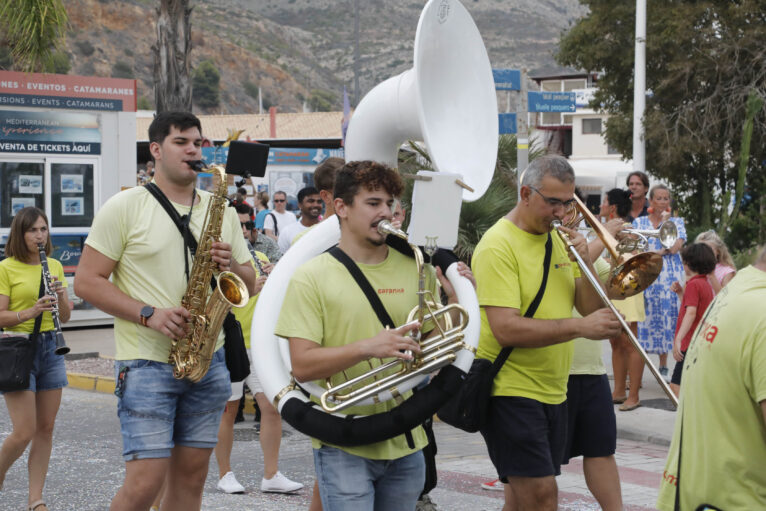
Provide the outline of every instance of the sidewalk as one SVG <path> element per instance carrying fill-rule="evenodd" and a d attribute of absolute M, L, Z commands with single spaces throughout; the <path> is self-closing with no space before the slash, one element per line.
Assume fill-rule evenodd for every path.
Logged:
<path fill-rule="evenodd" d="M 620 412 L 615 405 L 615 412 L 617 419 L 618 439 L 631 440 L 665 446 L 669 445 L 672 435 L 675 416 L 674 412 L 643 406 L 629 412 Z M 70 354 L 98 354 L 103 357 L 112 358 L 115 350 L 113 328 L 96 328 L 65 330 L 66 343 L 71 349 Z M 70 375 L 70 385 L 76 388 L 106 392 L 113 392 L 114 378 L 94 375 Z M 642 402 L 649 402 L 653 400 L 667 400 L 666 396 L 647 368 L 643 376 L 643 386 L 640 392 Z M 611 350 L 608 342 L 603 340 L 603 358 L 611 380 Z M 657 356 L 652 356 L 656 364 Z"/>

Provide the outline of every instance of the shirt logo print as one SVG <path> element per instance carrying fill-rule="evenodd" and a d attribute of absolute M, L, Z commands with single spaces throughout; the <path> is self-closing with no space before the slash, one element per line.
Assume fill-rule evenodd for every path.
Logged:
<path fill-rule="evenodd" d="M 390 294 L 403 294 L 404 292 L 404 288 L 380 288 L 376 290 L 379 295 Z"/>

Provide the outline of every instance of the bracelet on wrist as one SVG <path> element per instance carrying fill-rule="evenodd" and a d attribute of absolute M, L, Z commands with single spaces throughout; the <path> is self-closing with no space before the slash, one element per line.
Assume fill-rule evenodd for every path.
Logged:
<path fill-rule="evenodd" d="M 16 312 L 17 318 L 19 322 L 20 323 L 24 322 L 20 316 L 20 311 L 18 311 Z"/>

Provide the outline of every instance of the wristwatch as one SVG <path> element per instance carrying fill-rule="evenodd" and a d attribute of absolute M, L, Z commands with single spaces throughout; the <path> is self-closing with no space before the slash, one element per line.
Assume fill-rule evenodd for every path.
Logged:
<path fill-rule="evenodd" d="M 155 307 L 147 305 L 141 309 L 140 314 L 140 321 L 142 326 L 146 327 L 148 321 L 154 313 Z"/>

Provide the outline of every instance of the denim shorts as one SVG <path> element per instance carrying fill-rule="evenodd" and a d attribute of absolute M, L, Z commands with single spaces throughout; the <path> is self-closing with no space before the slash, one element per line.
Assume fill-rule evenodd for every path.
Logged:
<path fill-rule="evenodd" d="M 206 375 L 196 383 L 174 378 L 171 364 L 147 360 L 115 360 L 116 394 L 118 398 L 118 412 L 123 440 L 123 458 L 127 461 L 152 458 L 168 458 L 172 448 L 177 445 L 198 448 L 212 448 L 216 445 L 220 419 L 231 390 L 229 374 L 225 364 L 224 352 L 222 348 L 215 352 Z"/>
<path fill-rule="evenodd" d="M 56 344 L 56 331 L 46 331 L 39 334 L 36 339 L 37 345 L 31 373 L 29 386 L 26 390 L 34 392 L 59 389 L 68 385 L 64 356 L 55 354 Z"/>
<path fill-rule="evenodd" d="M 425 484 L 425 463 L 422 450 L 395 460 L 379 460 L 369 459 L 350 454 L 338 448 L 326 446 L 313 450 L 315 467 L 322 506 L 325 511 L 356 511 L 360 510 L 397 511 L 414 509 Z"/>

